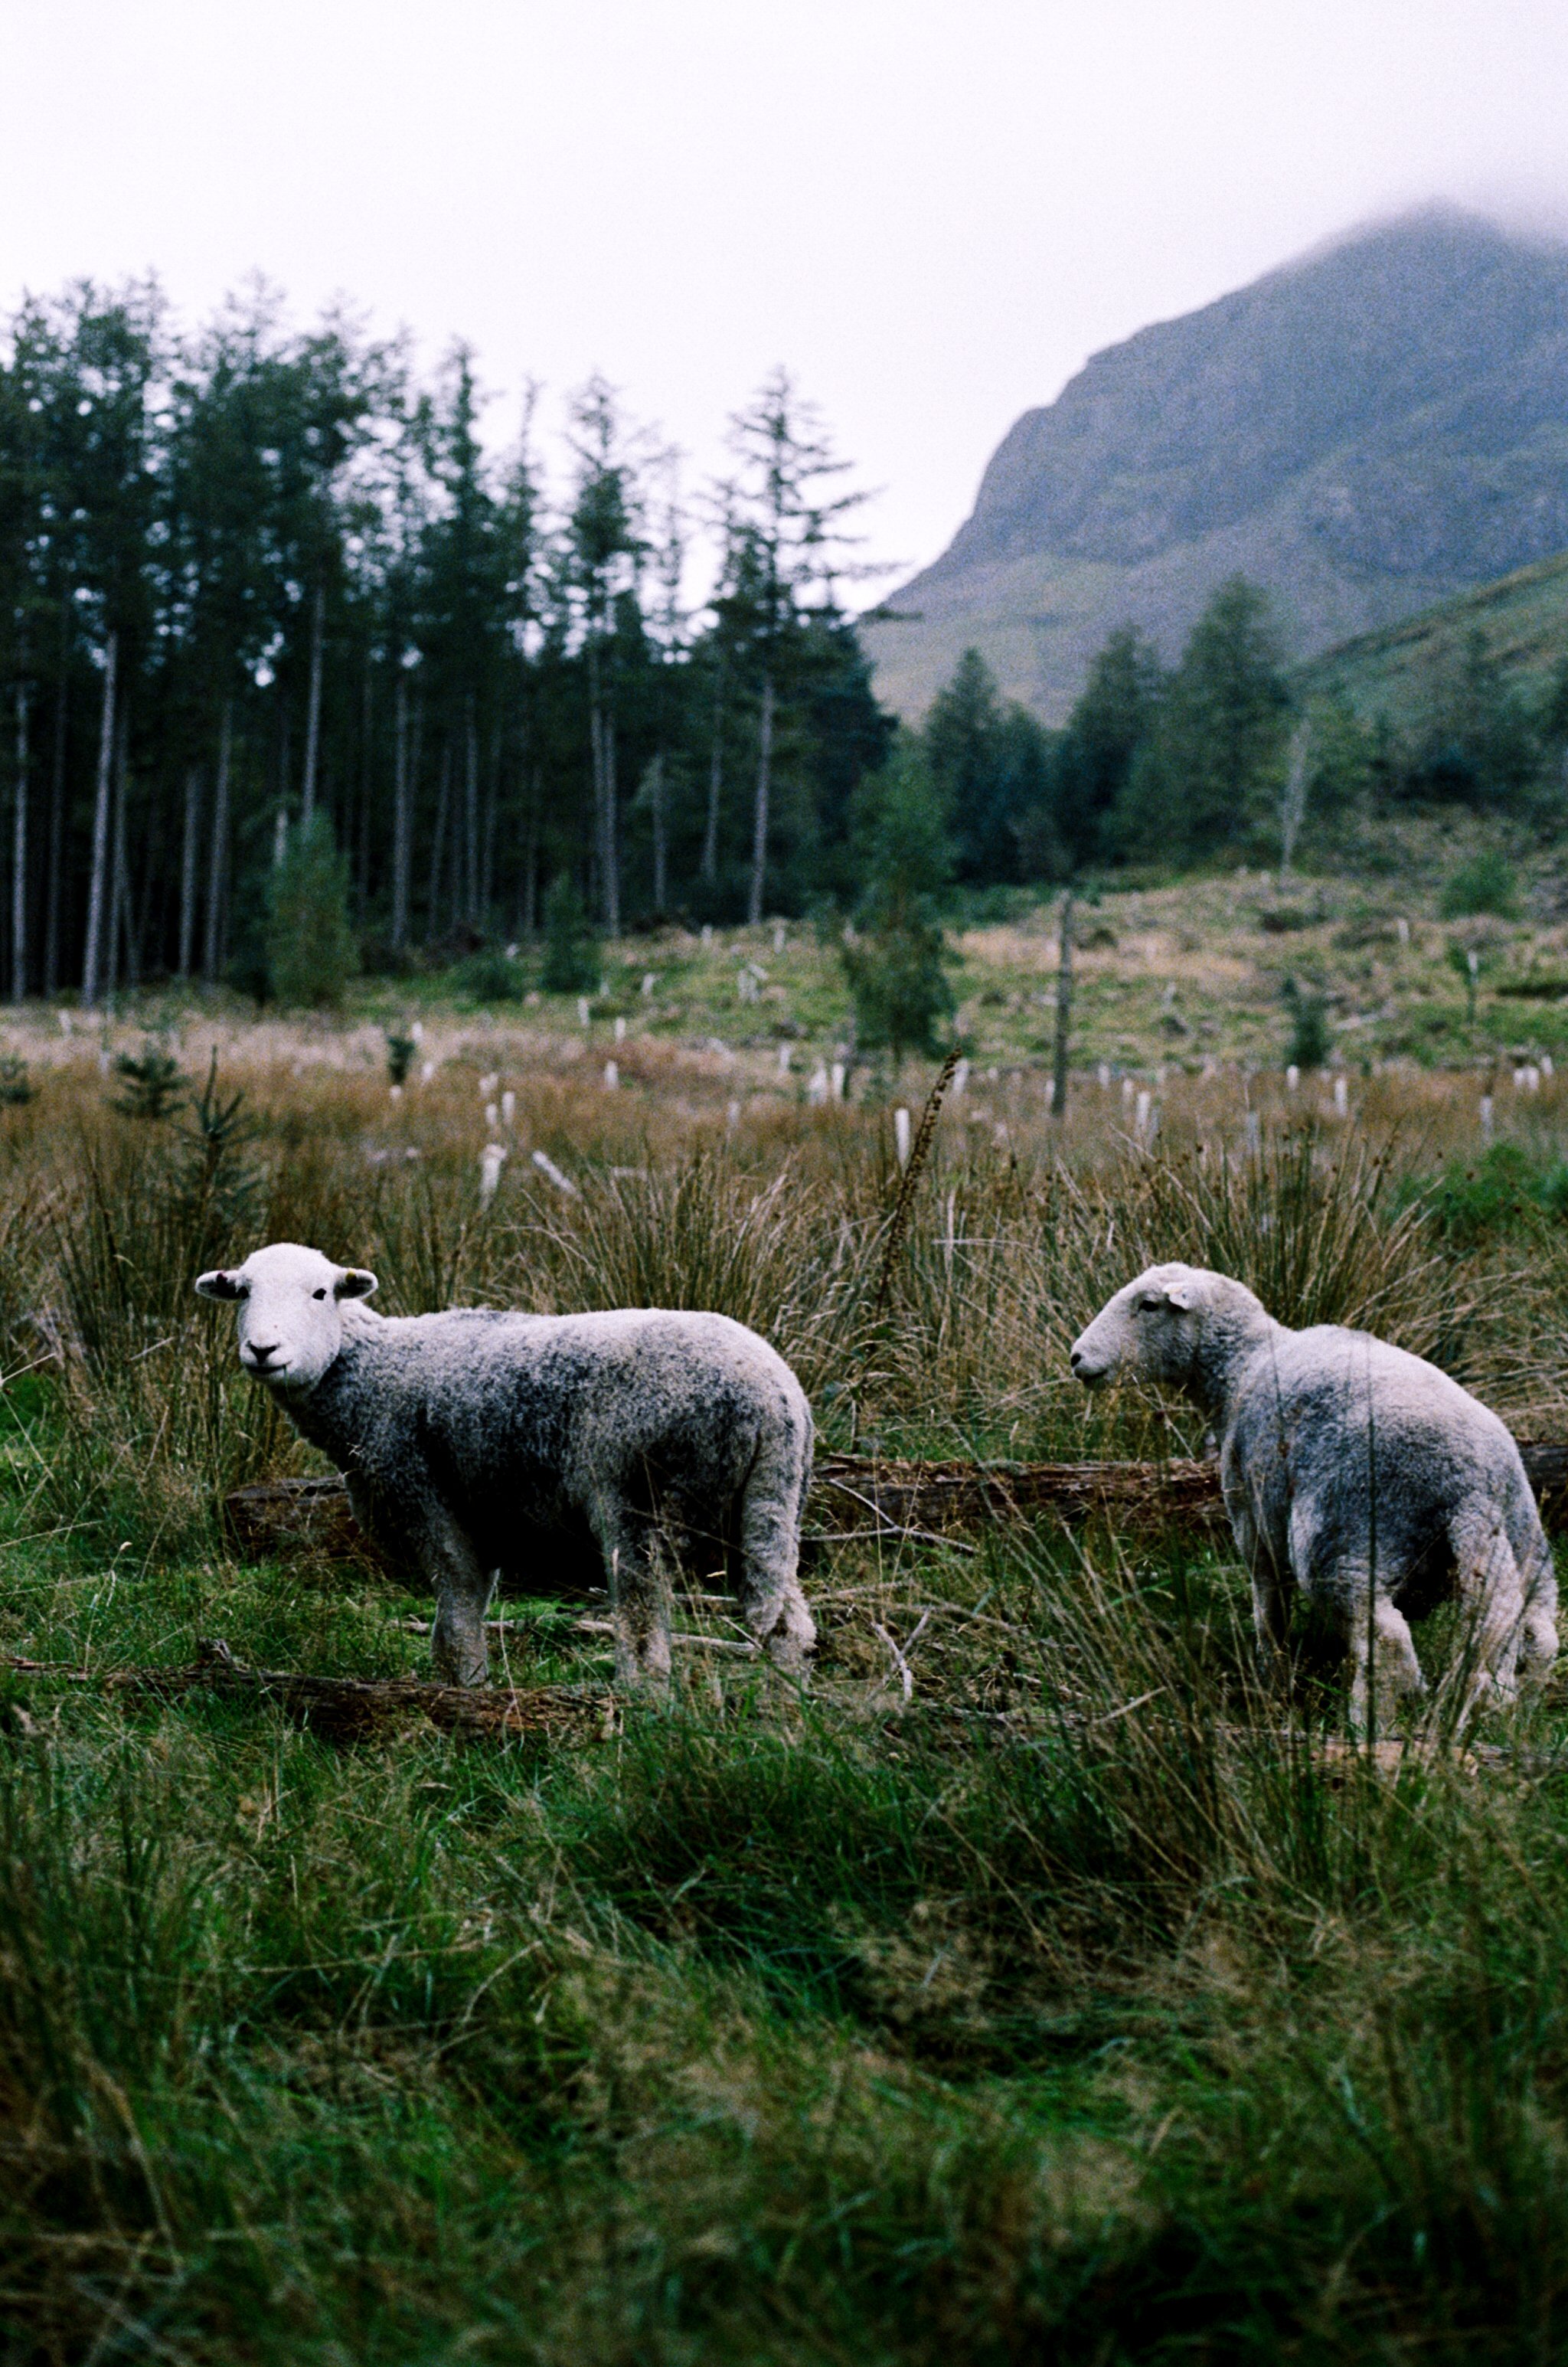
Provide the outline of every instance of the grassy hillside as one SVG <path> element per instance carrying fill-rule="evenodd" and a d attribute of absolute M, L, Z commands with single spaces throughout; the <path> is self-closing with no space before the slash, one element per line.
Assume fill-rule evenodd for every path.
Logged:
<path fill-rule="evenodd" d="M 1345 641 L 1297 669 L 1296 680 L 1303 693 L 1343 697 L 1367 719 L 1382 713 L 1394 722 L 1405 721 L 1419 709 L 1425 683 L 1435 660 L 1478 631 L 1491 659 L 1506 678 L 1534 690 L 1568 658 L 1568 551 L 1444 600 L 1399 623 Z"/>

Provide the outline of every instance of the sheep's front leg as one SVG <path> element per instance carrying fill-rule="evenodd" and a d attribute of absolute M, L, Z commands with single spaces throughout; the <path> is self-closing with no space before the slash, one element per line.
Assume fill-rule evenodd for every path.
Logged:
<path fill-rule="evenodd" d="M 496 1574 L 484 1569 L 468 1538 L 451 1517 L 442 1514 L 428 1524 L 422 1558 L 436 1595 L 437 1606 L 432 1642 L 432 1665 L 437 1682 L 464 1686 L 484 1684 L 489 1672 L 484 1621 Z"/>
<path fill-rule="evenodd" d="M 1257 1662 L 1261 1682 L 1268 1687 L 1278 1683 L 1282 1673 L 1292 1585 L 1280 1572 L 1271 1549 L 1261 1532 L 1244 1488 L 1233 1485 L 1225 1489 L 1225 1502 L 1236 1547 L 1249 1573 Z"/>

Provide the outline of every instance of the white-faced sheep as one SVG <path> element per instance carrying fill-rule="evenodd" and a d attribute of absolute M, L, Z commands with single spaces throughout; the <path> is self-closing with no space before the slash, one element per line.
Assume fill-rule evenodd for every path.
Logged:
<path fill-rule="evenodd" d="M 488 1671 L 483 1619 L 497 1569 L 590 1532 L 603 1557 L 613 1606 L 618 1677 L 662 1685 L 670 1670 L 670 1616 L 662 1541 L 679 1537 L 730 1557 L 749 1634 L 784 1670 L 803 1671 L 816 1635 L 796 1576 L 800 1524 L 810 1470 L 813 1419 L 802 1387 L 782 1358 L 755 1333 L 719 1314 L 632 1310 L 551 1318 L 475 1308 L 388 1319 L 363 1304 L 378 1281 L 299 1244 L 274 1244 L 195 1284 L 203 1296 L 237 1302 L 240 1361 L 345 1476 L 355 1514 L 377 1543 L 424 1576 L 438 1598 L 432 1652 L 437 1675 L 451 1683 L 482 1683 Z"/>
<path fill-rule="evenodd" d="M 1433 1365 L 1366 1333 L 1329 1324 L 1294 1331 L 1273 1320 L 1249 1288 L 1220 1274 L 1173 1263 L 1151 1268 L 1114 1296 L 1071 1349 L 1071 1369 L 1089 1387 L 1125 1375 L 1179 1388 L 1210 1417 L 1221 1440 L 1221 1485 L 1237 1546 L 1252 1574 L 1255 1626 L 1265 1671 L 1278 1662 L 1293 1591 L 1325 1605 L 1343 1625 L 1354 1667 L 1351 1723 L 1365 1731 L 1372 1685 L 1381 1705 L 1426 1690 L 1407 1621 L 1455 1590 L 1469 1614 L 1470 1704 L 1483 1690 L 1511 1698 L 1519 1674 L 1542 1678 L 1557 1654 L 1556 1584 L 1549 1549 L 1516 1443 L 1498 1418 Z"/>

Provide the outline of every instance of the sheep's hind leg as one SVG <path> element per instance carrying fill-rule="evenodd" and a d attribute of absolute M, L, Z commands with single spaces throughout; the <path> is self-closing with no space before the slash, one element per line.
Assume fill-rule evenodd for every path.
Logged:
<path fill-rule="evenodd" d="M 433 1672 L 439 1682 L 465 1686 L 483 1685 L 488 1677 L 488 1661 L 484 1621 L 496 1573 L 485 1569 L 466 1535 L 451 1519 L 444 1517 L 431 1523 L 422 1557 L 436 1591 L 437 1606 L 432 1641 Z"/>
<path fill-rule="evenodd" d="M 593 1510 L 592 1525 L 604 1556 L 612 1605 L 617 1683 L 659 1693 L 668 1692 L 671 1679 L 671 1594 L 669 1575 L 655 1525 L 618 1500 L 602 1499 Z"/>
<path fill-rule="evenodd" d="M 803 1474 L 753 1471 L 744 1491 L 740 1514 L 740 1601 L 750 1636 L 781 1672 L 796 1677 L 806 1674 L 817 1639 L 816 1625 L 797 1578 L 800 1525 L 805 1486 Z"/>
<path fill-rule="evenodd" d="M 1368 1570 L 1353 1571 L 1344 1594 L 1348 1603 L 1348 1642 L 1353 1675 L 1348 1717 L 1352 1732 L 1362 1738 L 1371 1729 L 1373 1709 L 1378 1727 L 1391 1726 L 1406 1701 L 1421 1697 L 1427 1689 L 1408 1623 L 1381 1582 L 1374 1591 Z"/>
<path fill-rule="evenodd" d="M 1476 1503 L 1461 1511 L 1450 1523 L 1460 1599 L 1467 1615 L 1462 1664 L 1466 1679 L 1463 1716 L 1467 1716 L 1488 1693 L 1506 1702 L 1517 1697 L 1517 1668 L 1529 1614 L 1522 1576 L 1501 1520 L 1491 1504 Z M 1531 1637 L 1532 1655 L 1544 1640 L 1536 1631 Z"/>

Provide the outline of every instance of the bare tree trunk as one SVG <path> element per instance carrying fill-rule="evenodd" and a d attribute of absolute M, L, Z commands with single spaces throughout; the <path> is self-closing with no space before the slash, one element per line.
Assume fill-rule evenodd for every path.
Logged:
<path fill-rule="evenodd" d="M 400 666 L 396 681 L 394 720 L 394 787 L 391 936 L 391 947 L 396 954 L 404 951 L 408 938 L 411 807 L 408 754 L 408 702 L 406 672 Z"/>
<path fill-rule="evenodd" d="M 432 855 L 426 942 L 433 942 L 441 934 L 440 893 L 445 838 L 446 832 L 451 761 L 450 739 L 443 744 Z"/>
<path fill-rule="evenodd" d="M 502 730 L 498 719 L 493 726 L 483 810 L 479 891 L 479 912 L 487 923 L 494 907 L 495 849 L 498 827 L 502 763 Z"/>
<path fill-rule="evenodd" d="M 231 700 L 225 699 L 221 712 L 219 752 L 211 823 L 203 976 L 209 981 L 217 980 L 222 957 L 227 885 L 231 739 Z"/>
<path fill-rule="evenodd" d="M 596 643 L 589 644 L 590 724 L 597 830 L 597 848 L 601 915 L 607 934 L 613 937 L 620 934 L 620 889 L 617 840 L 616 794 L 614 730 L 603 699 L 599 654 Z"/>
<path fill-rule="evenodd" d="M 65 825 L 65 781 L 67 749 L 70 629 L 68 606 L 62 602 L 55 704 L 47 865 L 42 987 L 46 998 L 57 992 L 61 972 L 61 945 L 63 896 L 63 850 Z"/>
<path fill-rule="evenodd" d="M 200 774 L 197 765 L 191 764 L 186 770 L 178 945 L 176 975 L 183 980 L 190 975 L 195 947 L 197 880 Z"/>
<path fill-rule="evenodd" d="M 359 807 L 357 821 L 356 892 L 355 914 L 362 924 L 369 900 L 371 852 L 372 767 L 374 708 L 373 692 L 374 681 L 371 661 L 367 653 L 363 684 L 360 762 Z"/>
<path fill-rule="evenodd" d="M 1074 909 L 1074 897 L 1070 890 L 1064 896 L 1061 912 L 1053 1077 L 1052 1115 L 1058 1123 L 1065 1117 L 1067 1095 L 1073 980 L 1072 968 Z"/>
<path fill-rule="evenodd" d="M 541 783 L 536 766 L 530 776 L 525 841 L 523 910 L 523 934 L 531 940 L 536 934 L 538 925 L 539 837 Z"/>
<path fill-rule="evenodd" d="M 656 916 L 662 917 L 667 908 L 667 849 L 664 791 L 664 754 L 659 751 L 653 758 L 649 768 L 649 787 L 652 838 L 653 874 L 652 886 L 653 909 Z"/>
<path fill-rule="evenodd" d="M 1311 739 L 1311 725 L 1303 720 L 1291 736 L 1287 773 L 1280 798 L 1281 844 L 1280 882 L 1282 888 L 1289 879 L 1295 847 L 1306 813 Z"/>
<path fill-rule="evenodd" d="M 474 697 L 471 690 L 467 697 L 465 709 L 465 779 L 463 844 L 463 917 L 473 927 L 479 921 L 479 766 L 478 736 Z"/>
<path fill-rule="evenodd" d="M 27 915 L 28 797 L 28 691 L 26 683 L 17 685 L 12 861 L 12 1001 L 19 1005 L 26 997 L 28 968 Z"/>
<path fill-rule="evenodd" d="M 723 776 L 725 699 L 725 675 L 721 665 L 715 692 L 706 812 L 701 862 L 701 878 L 707 885 L 717 883 L 717 845 Z"/>
<path fill-rule="evenodd" d="M 301 798 L 301 821 L 308 826 L 315 810 L 319 758 L 324 617 L 324 589 L 317 586 L 313 609 L 306 735 Z"/>
<path fill-rule="evenodd" d="M 118 635 L 111 630 L 106 645 L 96 786 L 88 903 L 83 971 L 82 999 L 85 1008 L 96 1008 L 100 998 L 108 879 L 110 813 L 115 732 L 115 700 Z"/>
<path fill-rule="evenodd" d="M 107 937 L 106 981 L 107 996 L 111 1002 L 120 979 L 122 953 L 127 974 L 130 967 L 129 944 L 130 927 L 126 837 L 127 747 L 125 704 L 121 699 L 117 722 L 112 811 L 109 915 Z"/>
<path fill-rule="evenodd" d="M 764 676 L 759 726 L 759 742 L 754 810 L 751 878 L 748 909 L 748 922 L 754 925 L 761 921 L 764 900 L 774 713 L 774 686 L 771 671 Z"/>

